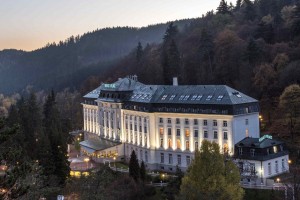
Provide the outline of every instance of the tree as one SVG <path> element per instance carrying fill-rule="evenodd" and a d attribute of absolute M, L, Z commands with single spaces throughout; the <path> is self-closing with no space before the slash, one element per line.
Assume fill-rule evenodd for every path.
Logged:
<path fill-rule="evenodd" d="M 140 63 L 143 53 L 143 48 L 140 41 L 139 43 L 138 41 L 138 45 L 136 49 L 136 57 L 137 63 Z"/>
<path fill-rule="evenodd" d="M 245 57 L 251 65 L 253 65 L 258 62 L 259 62 L 261 53 L 261 51 L 256 42 L 253 38 L 250 38 L 248 42 L 247 48 L 246 51 Z"/>
<path fill-rule="evenodd" d="M 242 0 L 237 0 L 236 3 L 236 5 L 234 9 L 238 11 L 239 10 L 240 10 L 242 4 Z"/>
<path fill-rule="evenodd" d="M 221 0 L 219 5 L 217 9 L 217 13 L 220 14 L 229 14 L 230 12 L 229 7 L 226 1 L 225 0 Z"/>
<path fill-rule="evenodd" d="M 145 165 L 143 160 L 140 167 L 140 177 L 143 182 L 146 180 L 146 170 Z"/>
<path fill-rule="evenodd" d="M 138 161 L 134 150 L 133 150 L 130 157 L 129 168 L 129 174 L 136 182 L 140 177 L 140 169 Z"/>
<path fill-rule="evenodd" d="M 300 2 L 298 2 L 295 7 L 293 12 L 292 19 L 292 28 L 291 26 L 293 35 L 295 37 L 300 35 Z"/>
<path fill-rule="evenodd" d="M 285 115 L 285 119 L 286 119 L 291 137 L 292 141 L 294 139 L 294 135 L 295 133 L 299 133 L 299 125 L 298 121 L 300 116 L 300 86 L 296 84 L 294 84 L 285 88 L 280 98 L 279 106 L 281 107 Z"/>
<path fill-rule="evenodd" d="M 180 186 L 182 182 L 182 177 L 183 179 L 184 175 L 180 168 L 177 166 L 176 168 L 175 177 L 171 178 L 171 179 L 168 184 L 165 188 L 163 192 L 165 197 L 165 199 L 174 200 L 177 195 L 179 194 L 180 190 Z"/>
<path fill-rule="evenodd" d="M 244 193 L 243 189 L 239 186 L 240 179 L 239 170 L 232 161 L 228 160 L 224 163 L 224 158 L 222 154 L 220 154 L 220 148 L 218 144 L 214 142 L 212 143 L 208 141 L 203 141 L 201 147 L 200 151 L 195 151 L 195 158 L 192 163 L 182 181 L 179 198 L 182 199 L 191 199 L 189 200 L 198 199 L 217 199 L 221 200 L 225 199 L 238 200 L 243 198 Z"/>
<path fill-rule="evenodd" d="M 244 0 L 242 5 L 243 9 L 243 11 L 244 19 L 249 21 L 253 21 L 256 17 L 256 12 L 253 2 L 249 0 Z"/>

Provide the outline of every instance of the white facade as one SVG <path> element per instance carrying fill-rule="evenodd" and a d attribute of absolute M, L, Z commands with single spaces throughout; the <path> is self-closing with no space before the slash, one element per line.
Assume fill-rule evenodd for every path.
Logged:
<path fill-rule="evenodd" d="M 84 131 L 88 133 L 96 135 L 103 139 L 123 143 L 119 148 L 118 157 L 123 157 L 128 160 L 132 151 L 134 149 L 139 160 L 143 160 L 148 168 L 153 169 L 160 169 L 168 171 L 174 171 L 177 165 L 185 171 L 193 158 L 195 150 L 200 147 L 203 140 L 214 141 L 220 145 L 220 151 L 233 155 L 234 153 L 234 145 L 245 137 L 259 137 L 259 118 L 258 109 L 250 111 L 248 107 L 254 106 L 258 105 L 257 101 L 226 86 L 191 86 L 191 94 L 180 95 L 162 94 L 167 91 L 166 86 L 148 86 L 130 79 L 121 79 L 113 84 L 103 84 L 98 91 L 96 89 L 84 97 L 88 99 L 83 104 Z M 161 103 L 167 100 L 176 99 L 185 106 L 189 100 L 191 107 L 187 109 L 183 108 L 178 112 L 176 107 L 169 108 L 170 112 L 162 112 L 163 108 L 148 110 L 144 109 L 140 110 L 137 107 L 142 104 L 147 106 L 151 104 L 151 99 L 158 98 L 157 103 Z M 129 100 L 130 106 L 125 106 L 128 101 L 128 96 L 126 101 L 119 100 L 124 92 L 130 91 L 132 95 L 131 99 L 138 99 L 139 96 L 143 96 L 143 101 L 149 100 L 146 102 L 135 102 L 139 100 Z M 233 97 L 235 102 L 241 101 L 238 112 L 232 111 L 237 108 L 231 103 Z M 170 87 L 175 87 L 179 93 L 186 92 L 179 86 L 175 85 Z M 142 90 L 145 94 L 137 94 Z M 124 91 L 124 85 L 129 88 Z M 100 99 L 100 94 L 103 90 L 104 92 Z M 215 106 L 211 101 L 215 101 Z M 198 100 L 199 104 L 195 104 Z M 215 93 L 219 91 L 222 93 Z"/>

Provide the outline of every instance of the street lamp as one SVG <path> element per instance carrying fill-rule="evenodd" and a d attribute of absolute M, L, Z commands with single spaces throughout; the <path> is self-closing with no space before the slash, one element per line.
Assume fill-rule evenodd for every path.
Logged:
<path fill-rule="evenodd" d="M 291 164 L 293 162 L 290 160 L 288 160 L 288 164 Z"/>
<path fill-rule="evenodd" d="M 117 171 L 116 166 L 116 157 L 113 157 L 115 169 L 115 171 Z"/>
<path fill-rule="evenodd" d="M 86 170 L 87 168 L 88 170 L 88 162 L 91 160 L 89 158 L 85 158 L 84 160 L 87 164 Z"/>
<path fill-rule="evenodd" d="M 165 174 L 162 174 L 162 180 L 164 183 L 164 180 Z"/>
<path fill-rule="evenodd" d="M 279 185 L 280 179 L 281 178 L 277 178 L 276 180 Z"/>

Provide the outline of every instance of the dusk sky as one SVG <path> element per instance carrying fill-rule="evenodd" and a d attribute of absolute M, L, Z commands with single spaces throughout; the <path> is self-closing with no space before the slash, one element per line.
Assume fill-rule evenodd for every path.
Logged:
<path fill-rule="evenodd" d="M 86 32 L 100 28 L 118 26 L 129 26 L 140 27 L 163 22 L 179 19 L 200 17 L 203 14 L 210 10 L 216 9 L 219 4 L 220 0 L 0 0 L 0 50 L 13 48 L 17 49 L 30 50 L 36 49 L 43 46 L 48 43 L 64 40 L 72 35 L 80 35 Z"/>

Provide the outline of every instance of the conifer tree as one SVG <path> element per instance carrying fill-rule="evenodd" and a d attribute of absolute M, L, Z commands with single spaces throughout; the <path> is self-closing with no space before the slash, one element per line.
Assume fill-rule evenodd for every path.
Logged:
<path fill-rule="evenodd" d="M 130 157 L 129 168 L 129 174 L 136 182 L 139 179 L 140 175 L 140 169 L 138 161 L 134 150 L 133 150 Z"/>
<path fill-rule="evenodd" d="M 138 41 L 138 45 L 136 49 L 136 57 L 137 63 L 140 63 L 143 53 L 143 48 L 140 41 L 139 43 Z"/>
<path fill-rule="evenodd" d="M 299 36 L 300 36 L 300 2 L 298 2 L 295 7 L 294 10 L 292 18 L 293 18 L 292 21 L 292 28 L 291 26 L 292 32 L 294 37 Z"/>
<path fill-rule="evenodd" d="M 143 182 L 146 180 L 146 170 L 145 165 L 143 160 L 140 167 L 140 177 Z"/>
<path fill-rule="evenodd" d="M 225 0 L 221 0 L 219 5 L 217 9 L 217 13 L 220 14 L 229 14 L 230 12 L 229 7 L 226 1 Z"/>
<path fill-rule="evenodd" d="M 246 20 L 253 21 L 256 17 L 256 12 L 253 2 L 252 2 L 249 0 L 244 0 L 243 3 L 243 9 L 244 19 Z"/>

